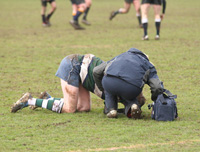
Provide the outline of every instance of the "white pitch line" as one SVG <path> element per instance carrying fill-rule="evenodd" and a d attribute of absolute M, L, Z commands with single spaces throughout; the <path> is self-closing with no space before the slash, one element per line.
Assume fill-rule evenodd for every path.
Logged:
<path fill-rule="evenodd" d="M 93 151 L 98 151 L 96 152 L 101 151 L 110 151 L 122 149 L 131 149 L 140 148 L 144 148 L 148 146 L 152 146 L 167 145 L 171 145 L 184 144 L 188 144 L 188 142 L 200 142 L 200 139 L 195 139 L 197 140 L 187 140 L 181 141 L 175 142 L 177 141 L 172 141 L 165 143 L 160 143 L 144 144 L 139 144 L 127 146 L 116 147 L 104 148 L 90 149 L 84 150 L 68 151 L 69 152 L 78 152 Z"/>

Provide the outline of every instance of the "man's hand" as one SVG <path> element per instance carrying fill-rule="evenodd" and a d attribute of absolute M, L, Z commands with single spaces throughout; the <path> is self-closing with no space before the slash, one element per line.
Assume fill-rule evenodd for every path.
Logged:
<path fill-rule="evenodd" d="M 162 21 L 164 18 L 164 14 L 161 14 L 160 16 Z"/>

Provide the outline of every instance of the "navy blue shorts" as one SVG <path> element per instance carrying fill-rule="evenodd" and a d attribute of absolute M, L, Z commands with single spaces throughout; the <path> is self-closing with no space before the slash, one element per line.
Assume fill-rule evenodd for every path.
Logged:
<path fill-rule="evenodd" d="M 72 59 L 68 56 L 66 57 L 62 60 L 58 69 L 56 73 L 56 76 L 67 82 L 69 82 L 67 83 L 73 86 L 78 87 L 79 87 L 80 79 L 80 70 L 81 64 L 76 59 Z"/>
<path fill-rule="evenodd" d="M 50 2 L 50 4 L 56 0 L 41 0 L 42 6 L 46 7 L 48 2 L 49 4 Z"/>
<path fill-rule="evenodd" d="M 84 1 L 86 0 L 71 0 L 71 3 L 74 4 L 78 5 L 86 2 Z"/>

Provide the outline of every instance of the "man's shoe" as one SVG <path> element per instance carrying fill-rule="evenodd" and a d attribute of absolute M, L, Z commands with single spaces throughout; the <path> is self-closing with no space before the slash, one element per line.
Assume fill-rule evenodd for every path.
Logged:
<path fill-rule="evenodd" d="M 47 18 L 46 20 L 46 24 L 49 28 L 51 25 L 51 24 L 49 20 Z"/>
<path fill-rule="evenodd" d="M 115 11 L 112 11 L 109 18 L 111 20 L 116 16 Z"/>
<path fill-rule="evenodd" d="M 107 113 L 107 117 L 110 118 L 117 118 L 117 110 L 111 110 L 111 111 Z"/>
<path fill-rule="evenodd" d="M 43 92 L 42 91 L 39 97 L 39 99 L 47 99 L 51 98 L 51 95 L 46 91 Z M 28 107 L 32 110 L 34 110 L 39 107 L 36 106 L 30 106 Z"/>
<path fill-rule="evenodd" d="M 143 36 L 142 40 L 149 40 L 149 39 L 148 35 L 144 35 L 146 36 Z"/>
<path fill-rule="evenodd" d="M 92 24 L 88 21 L 84 19 L 83 18 L 82 23 L 86 25 L 90 25 Z"/>
<path fill-rule="evenodd" d="M 16 103 L 15 102 L 11 108 L 11 112 L 14 113 L 21 109 L 22 109 L 28 106 L 27 103 L 29 98 L 30 100 L 32 98 L 31 94 L 27 92 L 28 93 L 25 93 Z"/>
<path fill-rule="evenodd" d="M 42 26 L 43 24 L 43 27 L 48 27 L 48 24 L 45 22 L 43 22 Z"/>
<path fill-rule="evenodd" d="M 71 20 L 69 23 L 75 28 L 73 29 L 80 30 L 84 30 L 86 28 L 84 28 L 79 25 L 77 21 Z"/>
<path fill-rule="evenodd" d="M 160 38 L 160 36 L 158 35 L 156 35 L 155 40 L 159 40 Z"/>
<path fill-rule="evenodd" d="M 49 28 L 51 25 L 51 24 L 52 23 L 48 22 L 46 23 Z"/>
<path fill-rule="evenodd" d="M 131 107 L 131 114 L 130 112 L 131 118 L 136 119 L 140 119 L 141 118 L 141 114 L 142 112 L 140 108 L 137 104 L 133 104 Z"/>

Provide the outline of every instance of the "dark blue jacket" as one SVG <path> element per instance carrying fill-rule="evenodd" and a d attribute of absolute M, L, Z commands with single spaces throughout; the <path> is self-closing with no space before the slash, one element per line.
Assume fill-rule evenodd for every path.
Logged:
<path fill-rule="evenodd" d="M 110 62 L 112 62 L 110 66 L 106 69 L 105 74 L 108 75 L 114 76 L 124 80 L 129 83 L 141 88 L 144 86 L 144 83 L 148 83 L 148 80 L 152 78 L 158 78 L 156 69 L 155 69 L 154 65 L 150 63 L 148 58 L 144 53 L 139 50 L 135 48 L 131 48 L 126 52 L 119 55 L 112 59 Z"/>
<path fill-rule="evenodd" d="M 121 54 L 118 56 L 107 62 L 105 62 L 94 68 L 93 72 L 93 76 L 96 83 L 98 87 L 102 91 L 104 90 L 101 82 L 103 78 L 104 75 L 108 75 L 112 76 L 117 77 L 127 82 L 140 88 L 143 88 L 144 84 L 148 84 L 150 86 L 152 97 L 151 95 L 152 101 L 156 99 L 158 94 L 162 93 L 164 88 L 162 83 L 159 79 L 157 73 L 157 72 L 153 64 L 150 63 L 148 57 L 142 52 L 137 49 L 133 48 L 132 48 L 126 52 Z"/>

